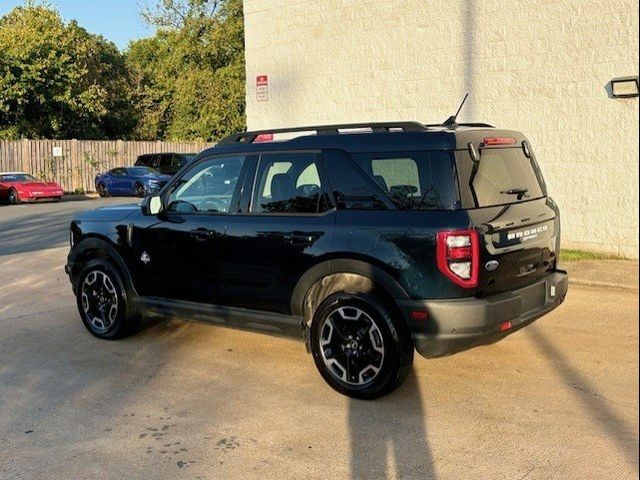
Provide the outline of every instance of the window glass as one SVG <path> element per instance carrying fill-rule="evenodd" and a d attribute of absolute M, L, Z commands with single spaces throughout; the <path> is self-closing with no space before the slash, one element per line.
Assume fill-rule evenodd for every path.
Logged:
<path fill-rule="evenodd" d="M 482 148 L 480 159 L 476 166 L 466 152 L 459 152 L 458 159 L 458 164 L 461 175 L 461 187 L 470 198 L 468 208 L 485 207 L 510 204 L 540 198 L 546 194 L 540 180 L 542 177 L 534 162 L 525 156 L 522 148 Z"/>
<path fill-rule="evenodd" d="M 261 156 L 259 163 L 256 180 L 256 185 L 251 211 L 261 213 L 315 213 L 326 209 L 326 202 L 321 202 L 322 188 L 317 166 L 317 155 L 313 153 L 294 153 L 290 154 L 270 154 Z M 321 203 L 325 206 L 319 209 Z"/>
<path fill-rule="evenodd" d="M 181 213 L 208 213 L 229 212 L 238 180 L 245 158 L 242 156 L 209 159 L 196 165 L 188 171 L 174 186 L 167 201 L 167 211 Z"/>
<path fill-rule="evenodd" d="M 333 194 L 339 209 L 360 210 L 386 210 L 387 206 L 381 189 L 376 186 L 360 167 L 354 164 L 351 157 L 340 151 L 327 151 L 323 154 Z"/>
<path fill-rule="evenodd" d="M 456 171 L 452 152 L 440 151 L 431 152 L 423 151 L 417 152 L 378 153 L 357 154 L 352 157 L 366 174 L 386 195 L 397 208 L 403 210 L 418 210 L 455 209 L 460 207 Z"/>

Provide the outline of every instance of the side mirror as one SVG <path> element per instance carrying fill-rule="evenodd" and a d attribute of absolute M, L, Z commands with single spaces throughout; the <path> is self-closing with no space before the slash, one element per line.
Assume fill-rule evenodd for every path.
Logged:
<path fill-rule="evenodd" d="M 157 215 L 162 212 L 162 200 L 160 196 L 152 196 L 144 198 L 141 204 L 141 209 L 143 214 L 147 216 Z"/>

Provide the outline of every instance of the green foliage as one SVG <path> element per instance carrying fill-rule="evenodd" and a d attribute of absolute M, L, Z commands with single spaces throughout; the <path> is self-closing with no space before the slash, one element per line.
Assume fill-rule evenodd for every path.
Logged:
<path fill-rule="evenodd" d="M 135 126 L 136 117 L 131 98 L 131 84 L 124 57 L 114 44 L 99 36 L 90 34 L 73 20 L 65 25 L 58 12 L 45 5 L 28 2 L 0 19 L 0 138 L 77 138 L 81 139 L 126 138 Z"/>
<path fill-rule="evenodd" d="M 65 24 L 57 11 L 45 4 L 29 0 L 0 19 L 0 139 L 33 138 L 124 139 L 157 140 L 199 140 L 216 139 L 231 132 L 245 129 L 245 105 L 244 36 L 242 0 L 156 0 L 143 11 L 143 17 L 159 29 L 155 35 L 132 43 L 124 55 L 114 44 L 97 35 L 92 35 L 73 21 Z"/>
<path fill-rule="evenodd" d="M 135 96 L 141 115 L 134 135 L 139 139 L 196 140 L 217 139 L 229 133 L 245 128 L 245 99 L 244 32 L 241 0 L 214 1 L 210 0 L 160 0 L 154 8 L 145 10 L 144 17 L 160 28 L 154 37 L 140 40 L 132 43 L 127 53 L 127 63 L 135 83 Z"/>

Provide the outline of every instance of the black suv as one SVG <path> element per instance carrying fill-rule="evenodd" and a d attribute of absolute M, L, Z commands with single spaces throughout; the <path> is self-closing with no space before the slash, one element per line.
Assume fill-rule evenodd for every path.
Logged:
<path fill-rule="evenodd" d="M 112 339 L 132 333 L 142 313 L 170 315 L 274 333 L 302 335 L 321 375 L 337 391 L 357 398 L 375 398 L 398 387 L 411 369 L 414 348 L 425 357 L 440 356 L 499 340 L 557 307 L 567 295 L 568 275 L 557 268 L 560 239 L 559 208 L 549 196 L 530 144 L 522 134 L 479 124 L 433 126 L 407 123 L 313 127 L 234 134 L 200 155 L 169 182 L 158 196 L 146 198 L 141 205 L 110 207 L 80 214 L 71 224 L 71 251 L 66 265 L 84 324 L 94 336 Z"/>
<path fill-rule="evenodd" d="M 174 175 L 183 167 L 193 160 L 198 154 L 166 153 L 157 153 L 155 154 L 148 154 L 140 155 L 135 162 L 135 166 L 142 166 L 152 168 L 166 175 Z"/>

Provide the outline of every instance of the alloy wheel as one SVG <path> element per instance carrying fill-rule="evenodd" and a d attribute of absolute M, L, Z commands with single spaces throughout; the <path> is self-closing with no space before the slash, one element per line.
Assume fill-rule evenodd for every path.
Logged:
<path fill-rule="evenodd" d="M 116 320 L 118 313 L 118 298 L 117 291 L 112 281 L 106 273 L 98 270 L 94 270 L 87 274 L 82 285 L 81 294 L 82 307 L 87 320 L 96 333 L 104 333 L 112 327 Z"/>
<path fill-rule="evenodd" d="M 332 311 L 323 321 L 320 332 L 320 347 L 322 359 L 329 372 L 337 379 L 353 386 L 362 386 L 372 381 L 378 374 L 382 367 L 384 359 L 384 344 L 382 334 L 375 322 L 364 310 L 355 307 L 345 306 Z"/>

